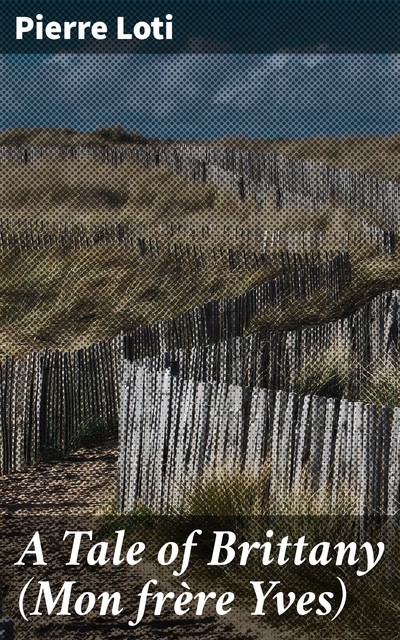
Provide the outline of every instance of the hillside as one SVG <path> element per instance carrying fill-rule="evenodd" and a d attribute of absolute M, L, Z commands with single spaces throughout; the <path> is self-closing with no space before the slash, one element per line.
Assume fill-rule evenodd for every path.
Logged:
<path fill-rule="evenodd" d="M 384 136 L 353 136 L 338 138 L 322 138 L 290 140 L 278 139 L 254 140 L 246 138 L 226 138 L 199 143 L 218 146 L 243 147 L 268 152 L 280 153 L 290 156 L 305 159 L 320 159 L 322 162 L 336 166 L 346 167 L 357 171 L 369 173 L 391 180 L 400 181 L 400 133 Z M 141 144 L 151 144 L 157 142 L 164 144 L 173 144 L 173 141 L 149 139 L 138 132 L 129 132 L 119 125 L 111 127 L 102 127 L 92 132 L 79 132 L 69 128 L 12 129 L 0 132 L 0 146 L 76 146 L 80 145 L 95 146 Z"/>
<path fill-rule="evenodd" d="M 217 142 L 218 145 L 239 146 L 255 150 L 282 154 L 303 159 L 317 159 L 326 164 L 338 167 L 345 167 L 353 170 L 378 176 L 396 182 L 400 182 L 400 134 L 384 136 L 349 137 L 337 138 L 324 138 L 289 140 L 254 140 L 243 138 L 227 138 Z"/>
<path fill-rule="evenodd" d="M 400 498 L 399 447 L 400 405 L 400 219 L 400 188 L 378 179 L 351 174 L 354 169 L 397 180 L 392 139 L 280 141 L 225 140 L 207 143 L 207 149 L 168 143 L 168 150 L 116 126 L 89 133 L 50 129 L 9 131 L 0 134 L 0 464 L 6 537 L 19 536 L 18 517 L 37 531 L 36 519 L 43 516 L 101 515 L 99 533 L 105 541 L 123 526 L 137 536 L 136 515 L 154 539 L 154 524 L 160 514 L 184 516 L 178 527 L 166 517 L 167 539 L 190 526 L 191 517 L 215 515 L 257 534 L 266 517 L 290 516 L 295 533 L 312 514 L 311 531 L 319 541 L 327 539 L 314 516 L 329 516 L 327 535 L 339 540 L 368 533 L 360 514 L 372 515 L 375 524 L 397 513 Z M 398 626 L 398 607 L 393 606 L 385 567 L 375 575 L 374 588 L 353 589 L 352 610 L 340 629 L 343 637 L 353 637 L 365 619 L 366 639 Z M 123 637 L 125 618 L 111 628 L 91 615 L 84 626 L 77 619 L 66 626 L 44 621 L 38 628 L 38 635 L 65 629 L 75 637 Z M 180 625 L 168 618 L 145 626 L 145 637 L 181 637 Z M 13 576 L 10 570 L 1 584 L 7 618 L 18 618 Z M 222 638 L 244 636 L 209 617 L 199 632 Z M 224 574 L 245 601 L 250 573 L 238 578 L 233 568 Z M 331 628 L 307 622 L 300 636 L 333 638 Z M 310 588 L 309 570 L 292 575 L 296 594 Z M 377 599 L 379 595 L 383 624 L 371 625 L 362 611 L 375 611 Z M 260 159 L 239 149 L 257 148 L 284 154 Z M 192 583 L 205 589 L 196 555 Z M 198 624 L 195 619 L 187 619 L 184 635 Z M 295 162 L 292 158 L 320 160 L 322 164 Z M 378 535 L 381 540 L 393 530 L 384 526 Z M 325 162 L 350 171 L 326 170 Z M 3 547 L 11 558 L 13 544 Z"/>
<path fill-rule="evenodd" d="M 44 158 L 28 164 L 0 162 L 0 191 L 1 222 L 0 237 L 0 355 L 20 354 L 30 350 L 75 348 L 106 338 L 139 325 L 177 316 L 186 310 L 218 298 L 237 295 L 261 283 L 299 268 L 290 241 L 306 233 L 322 238 L 317 245 L 310 244 L 306 251 L 334 252 L 342 248 L 338 239 L 347 233 L 364 241 L 351 242 L 347 248 L 352 266 L 352 281 L 336 300 L 323 289 L 284 308 L 269 308 L 253 322 L 252 328 L 289 328 L 329 320 L 350 312 L 379 292 L 400 286 L 399 252 L 377 252 L 376 239 L 368 240 L 364 230 L 370 225 L 369 214 L 348 206 L 328 203 L 318 209 L 303 207 L 280 209 L 271 204 L 260 209 L 249 197 L 241 201 L 231 189 L 210 182 L 196 183 L 164 166 L 148 168 L 133 159 L 118 165 L 91 157 L 78 158 Z M 13 130 L 0 133 L 0 146 L 50 147 L 128 145 L 145 143 L 143 136 L 114 127 L 91 133 L 79 133 L 64 129 Z M 331 141 L 257 142 L 259 148 L 327 159 L 334 146 L 338 151 L 335 163 L 351 157 L 354 164 L 364 161 L 379 163 L 380 139 Z M 108 245 L 101 241 L 102 232 L 118 228 L 122 223 L 135 230 L 131 242 L 114 240 Z M 264 232 L 276 237 L 261 260 Z M 21 249 L 31 235 L 42 238 L 40 247 Z M 151 242 L 151 251 L 143 251 L 137 243 L 135 233 Z M 77 246 L 62 242 L 64 228 L 78 242 Z M 357 153 L 367 142 L 375 152 Z M 387 146 L 387 164 L 393 139 L 382 139 Z M 7 244 L 10 234 L 15 246 Z M 253 143 L 241 140 L 242 147 Z M 201 229 L 212 229 L 205 236 Z M 232 251 L 238 258 L 232 263 Z"/>
<path fill-rule="evenodd" d="M 0 132 L 0 146 L 23 146 L 27 147 L 31 146 L 93 146 L 124 144 L 139 144 L 146 143 L 147 139 L 141 134 L 136 132 L 128 132 L 122 127 L 117 126 L 113 127 L 102 127 L 92 132 L 81 132 L 65 127 L 55 128 L 47 127 L 30 129 L 24 128 L 9 129 Z"/>

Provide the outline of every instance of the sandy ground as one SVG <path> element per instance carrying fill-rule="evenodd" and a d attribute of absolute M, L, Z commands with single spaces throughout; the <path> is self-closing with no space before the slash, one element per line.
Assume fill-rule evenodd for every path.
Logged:
<path fill-rule="evenodd" d="M 224 618 L 207 614 L 200 618 L 190 614 L 180 619 L 168 611 L 158 618 L 149 613 L 138 627 L 128 627 L 128 620 L 135 619 L 137 608 L 131 600 L 121 615 L 115 617 L 90 614 L 83 619 L 73 612 L 68 618 L 55 616 L 29 617 L 29 623 L 24 622 L 18 610 L 18 599 L 22 586 L 33 576 L 34 582 L 48 579 L 57 591 L 65 580 L 74 580 L 86 586 L 78 591 L 91 590 L 95 593 L 121 591 L 128 586 L 130 594 L 137 594 L 147 580 L 154 576 L 154 565 L 142 563 L 135 567 L 117 567 L 108 565 L 99 569 L 88 568 L 86 564 L 66 569 L 61 550 L 62 533 L 68 529 L 90 530 L 98 521 L 95 514 L 111 504 L 115 496 L 117 465 L 117 448 L 114 441 L 100 447 L 76 451 L 65 460 L 53 463 L 41 463 L 28 470 L 0 479 L 0 518 L 2 575 L 0 584 L 3 592 L 3 614 L 14 621 L 14 639 L 21 640 L 32 638 L 44 638 L 68 640 L 83 638 L 90 640 L 135 638 L 146 640 L 162 638 L 204 638 L 208 640 L 275 640 L 292 637 L 291 633 L 278 634 L 265 626 L 256 627 L 248 617 L 235 612 Z M 47 567 L 13 566 L 37 529 L 40 533 Z M 35 595 L 27 593 L 27 611 L 34 611 Z M 161 584 L 162 577 L 157 588 L 168 590 L 168 583 Z"/>

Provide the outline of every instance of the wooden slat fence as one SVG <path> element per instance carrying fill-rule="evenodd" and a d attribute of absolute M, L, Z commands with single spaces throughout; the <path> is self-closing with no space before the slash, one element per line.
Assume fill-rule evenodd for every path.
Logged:
<path fill-rule="evenodd" d="M 90 421 L 112 422 L 116 417 L 118 390 L 118 360 L 120 349 L 120 339 L 108 343 L 100 342 L 81 350 L 63 353 L 31 354 L 25 361 L 7 357 L 0 367 L 1 382 L 0 397 L 2 438 L 0 445 L 0 473 L 7 473 L 32 462 L 48 448 L 64 451 L 70 446 L 79 431 Z M 289 300 L 309 296 L 321 286 L 328 286 L 328 296 L 335 296 L 352 272 L 346 256 L 340 256 L 338 260 L 303 270 L 288 277 L 282 276 L 247 293 L 247 298 L 256 310 L 265 304 L 278 305 L 287 304 Z M 135 333 L 136 347 L 145 353 L 164 353 L 169 347 L 165 341 L 165 323 L 144 327 Z M 243 295 L 235 299 L 228 299 L 226 304 L 221 300 L 218 304 L 223 311 L 223 317 L 231 318 L 231 311 L 237 309 L 241 319 L 240 310 L 244 303 Z M 184 326 L 189 333 L 193 330 L 199 344 L 204 338 L 199 332 L 196 310 L 185 315 Z M 236 331 L 242 332 L 243 327 L 236 324 Z M 218 325 L 223 330 L 223 325 L 219 320 Z"/>
<path fill-rule="evenodd" d="M 360 388 L 365 374 L 374 374 L 386 362 L 398 363 L 399 345 L 398 321 L 400 292 L 395 291 L 378 296 L 354 314 L 339 321 L 289 332 L 262 332 L 218 342 L 218 333 L 204 332 L 204 326 L 214 332 L 213 323 L 200 324 L 195 309 L 182 324 L 161 323 L 137 329 L 135 333 L 107 342 L 101 342 L 80 350 L 63 353 L 30 354 L 26 359 L 6 358 L 0 366 L 0 473 L 5 474 L 31 463 L 47 448 L 67 449 L 85 425 L 114 424 L 117 415 L 121 372 L 120 362 L 123 354 L 133 360 L 141 360 L 153 371 L 168 368 L 180 379 L 274 389 L 295 389 L 302 374 L 314 369 L 316 362 L 324 363 L 331 350 L 335 349 L 341 359 L 346 359 L 353 372 L 353 392 Z M 215 342 L 207 342 L 212 336 Z"/>
<path fill-rule="evenodd" d="M 399 315 L 400 311 L 400 290 L 380 294 L 348 316 L 338 320 L 288 331 L 278 330 L 256 332 L 232 342 L 232 347 L 229 341 L 242 335 L 247 323 L 257 309 L 267 309 L 268 297 L 251 299 L 247 311 L 241 311 L 241 299 L 227 299 L 208 303 L 202 307 L 193 309 L 172 320 L 163 321 L 151 326 L 140 327 L 124 336 L 124 356 L 131 360 L 141 360 L 146 357 L 162 356 L 169 351 L 172 359 L 179 349 L 189 353 L 192 349 L 205 348 L 193 356 L 199 364 L 208 358 L 210 370 L 214 367 L 217 372 L 222 368 L 218 362 L 227 362 L 233 349 L 237 350 L 236 367 L 241 363 L 242 373 L 238 373 L 239 379 L 231 381 L 250 385 L 263 383 L 278 388 L 285 388 L 286 381 L 296 377 L 307 364 L 332 351 L 341 358 L 350 358 L 353 366 L 376 368 L 390 359 L 396 361 L 400 353 Z M 257 375 L 256 379 L 249 379 L 249 375 Z M 258 377 L 263 371 L 263 379 Z M 242 324 L 237 320 L 240 316 Z"/>
<path fill-rule="evenodd" d="M 321 255 L 343 251 L 364 243 L 377 254 L 394 252 L 397 245 L 397 236 L 393 231 L 367 227 L 362 233 L 340 229 L 335 233 L 335 249 L 331 248 L 332 238 L 327 240 L 325 231 L 312 230 L 299 232 L 288 229 L 268 230 L 262 227 L 240 227 L 230 224 L 162 223 L 155 225 L 125 221 L 94 224 L 47 219 L 6 217 L 0 219 L 0 251 L 40 250 L 55 247 L 71 250 L 106 245 L 124 246 L 143 255 L 153 256 L 165 251 L 172 255 L 179 262 L 194 263 L 197 267 L 221 260 L 231 266 L 257 267 L 265 263 L 272 263 L 288 271 L 304 265 L 321 261 Z"/>
<path fill-rule="evenodd" d="M 93 158 L 116 165 L 136 158 L 148 167 L 164 164 L 171 166 L 176 172 L 197 181 L 203 182 L 210 180 L 235 188 L 240 196 L 250 191 L 254 198 L 263 200 L 270 191 L 281 202 L 285 197 L 298 196 L 292 202 L 297 206 L 310 206 L 314 208 L 329 201 L 337 201 L 346 205 L 369 209 L 380 213 L 382 220 L 390 226 L 398 224 L 399 187 L 396 183 L 368 174 L 331 166 L 314 159 L 301 159 L 273 153 L 264 153 L 240 149 L 208 147 L 204 145 L 185 144 L 167 145 L 151 144 L 125 147 L 38 147 L 0 147 L 0 160 L 27 164 L 41 158 Z"/>
<path fill-rule="evenodd" d="M 127 350 L 132 345 L 130 357 L 134 359 L 159 353 L 159 349 L 166 351 L 182 348 L 189 348 L 226 340 L 244 333 L 259 314 L 275 307 L 285 308 L 291 302 L 308 298 L 321 289 L 325 291 L 327 300 L 337 299 L 343 289 L 351 280 L 351 265 L 347 254 L 340 254 L 324 264 L 311 266 L 294 273 L 286 274 L 265 282 L 237 296 L 217 299 L 190 310 L 174 319 L 163 321 L 151 327 L 140 327 L 126 339 Z"/>
<path fill-rule="evenodd" d="M 192 235 L 197 238 L 197 242 L 183 242 L 173 236 L 181 236 L 180 225 L 160 225 L 151 229 L 128 222 L 106 223 L 99 225 L 90 225 L 41 219 L 2 218 L 0 220 L 0 251 L 22 252 L 26 250 L 41 250 L 57 247 L 68 250 L 95 248 L 99 245 L 126 246 L 132 254 L 156 261 L 161 257 L 166 257 L 176 264 L 195 271 L 208 266 L 222 265 L 230 268 L 255 269 L 264 266 L 276 268 L 285 273 L 318 266 L 338 256 L 344 256 L 348 252 L 318 251 L 289 251 L 276 248 L 280 243 L 280 238 L 272 239 L 271 246 L 266 247 L 259 241 L 256 248 L 251 248 L 246 238 L 237 236 L 230 238 L 233 246 L 227 246 L 223 232 L 213 237 L 209 227 L 203 232 L 195 228 L 193 233 L 188 231 L 188 238 Z M 377 252 L 385 251 L 386 242 L 381 232 L 375 239 Z M 148 236 L 138 235 L 146 231 Z"/>
<path fill-rule="evenodd" d="M 242 200 L 248 195 L 261 206 L 273 206 L 278 210 L 286 208 L 297 210 L 303 209 L 312 212 L 329 202 L 333 205 L 350 206 L 359 210 L 373 212 L 375 221 L 366 225 L 364 240 L 380 234 L 387 251 L 393 251 L 396 243 L 395 232 L 399 231 L 399 215 L 400 193 L 398 184 L 374 176 L 325 165 L 318 160 L 306 160 L 270 153 L 266 154 L 238 149 L 222 149 L 194 145 L 158 146 L 153 144 L 128 147 L 18 148 L 0 147 L 0 161 L 7 162 L 28 163 L 44 157 L 53 158 L 92 158 L 117 165 L 135 158 L 149 168 L 163 164 L 172 168 L 177 173 L 197 182 L 210 182 L 233 189 Z M 289 234 L 291 250 L 299 250 L 306 239 L 304 234 Z M 345 231 L 337 247 L 345 248 Z M 321 240 L 325 241 L 322 233 Z"/>
<path fill-rule="evenodd" d="M 99 342 L 87 348 L 69 352 L 51 352 L 43 354 L 31 354 L 24 360 L 7 357 L 0 367 L 0 474 L 8 474 L 34 462 L 48 451 L 62 453 L 68 450 L 82 430 L 100 430 L 105 428 L 116 431 L 118 408 L 121 342 L 120 338 L 109 342 Z"/>
<path fill-rule="evenodd" d="M 164 371 L 152 371 L 125 361 L 121 394 L 119 426 L 120 430 L 119 498 L 121 510 L 127 511 L 143 507 L 162 513 L 181 512 L 199 479 L 209 473 L 240 468 L 244 474 L 260 476 L 264 463 L 269 465 L 269 498 L 271 509 L 292 494 L 304 490 L 302 479 L 306 470 L 310 489 L 329 514 L 341 508 L 344 494 L 348 501 L 355 499 L 357 514 L 396 514 L 399 508 L 400 490 L 400 410 L 337 399 L 299 395 L 280 391 L 276 393 L 260 388 L 246 388 L 234 385 L 201 383 L 177 378 Z"/>

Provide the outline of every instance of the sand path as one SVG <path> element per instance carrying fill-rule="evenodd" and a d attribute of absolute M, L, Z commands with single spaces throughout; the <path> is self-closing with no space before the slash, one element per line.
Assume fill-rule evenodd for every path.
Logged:
<path fill-rule="evenodd" d="M 101 446 L 77 451 L 61 461 L 37 464 L 32 468 L 0 479 L 0 524 L 2 565 L 5 569 L 0 582 L 3 592 L 3 611 L 6 617 L 13 619 L 15 628 L 14 640 L 24 640 L 30 638 L 46 638 L 68 640 L 84 638 L 88 640 L 136 638 L 142 640 L 154 640 L 162 638 L 204 638 L 208 640 L 275 640 L 292 637 L 287 632 L 282 635 L 264 626 L 258 627 L 238 613 L 233 613 L 224 619 L 211 614 L 201 618 L 189 615 L 180 619 L 168 612 L 159 618 L 149 614 L 137 628 L 128 627 L 127 622 L 135 618 L 137 608 L 131 603 L 119 617 L 89 615 L 84 620 L 73 613 L 68 619 L 55 616 L 30 618 L 30 624 L 23 621 L 18 610 L 18 598 L 21 588 L 32 575 L 37 580 L 51 579 L 54 588 L 65 580 L 90 581 L 94 591 L 103 592 L 105 583 L 108 591 L 121 590 L 121 585 L 129 584 L 129 591 L 137 594 L 155 569 L 147 563 L 133 567 L 104 567 L 100 572 L 83 566 L 65 575 L 66 567 L 60 561 L 60 534 L 67 529 L 90 529 L 96 519 L 93 514 L 102 510 L 115 499 L 118 448 L 115 442 L 109 442 Z M 13 564 L 19 557 L 35 530 L 39 530 L 44 541 L 45 557 L 50 568 L 48 576 L 44 568 L 38 573 L 37 567 L 14 568 Z M 98 591 L 100 580 L 103 588 Z"/>

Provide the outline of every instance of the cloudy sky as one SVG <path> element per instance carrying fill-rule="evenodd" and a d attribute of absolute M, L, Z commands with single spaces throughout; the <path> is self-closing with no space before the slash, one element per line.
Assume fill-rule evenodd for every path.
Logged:
<path fill-rule="evenodd" d="M 400 130 L 400 55 L 354 54 L 300 54 L 279 53 L 271 55 L 205 54 L 132 55 L 126 54 L 60 54 L 49 56 L 21 55 L 0 55 L 0 125 L 2 129 L 19 126 L 66 126 L 86 130 L 107 124 L 118 124 L 156 137 L 201 138 L 235 135 L 272 137 L 301 137 L 329 135 L 388 133 Z"/>

